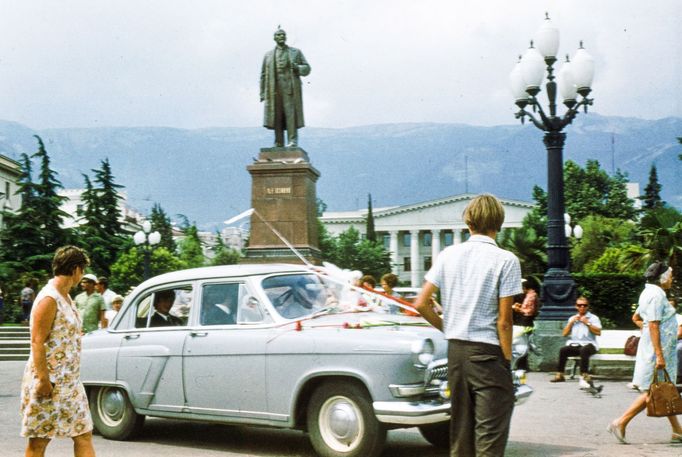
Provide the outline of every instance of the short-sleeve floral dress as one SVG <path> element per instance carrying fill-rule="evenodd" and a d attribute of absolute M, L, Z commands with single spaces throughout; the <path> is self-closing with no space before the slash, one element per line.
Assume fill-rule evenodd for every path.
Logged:
<path fill-rule="evenodd" d="M 37 381 L 36 372 L 32 354 L 27 363 L 22 381 L 20 410 L 22 415 L 21 437 L 36 438 L 73 437 L 92 431 L 93 426 L 85 390 L 80 380 L 81 324 L 79 313 L 69 297 L 64 297 L 59 293 L 50 280 L 35 299 L 35 304 L 47 296 L 52 297 L 57 302 L 57 309 L 52 328 L 45 344 L 49 378 L 54 386 L 51 397 L 38 397 L 35 392 Z"/>

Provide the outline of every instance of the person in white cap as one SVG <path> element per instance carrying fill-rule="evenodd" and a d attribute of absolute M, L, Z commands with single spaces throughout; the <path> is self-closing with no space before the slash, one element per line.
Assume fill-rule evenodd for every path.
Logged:
<path fill-rule="evenodd" d="M 92 274 L 84 274 L 80 283 L 83 292 L 76 296 L 74 300 L 81 317 L 82 323 L 82 329 L 83 333 L 88 333 L 98 329 L 99 325 L 106 328 L 106 322 L 104 316 L 106 306 L 101 294 L 95 291 L 95 285 L 97 281 L 97 277 Z"/>

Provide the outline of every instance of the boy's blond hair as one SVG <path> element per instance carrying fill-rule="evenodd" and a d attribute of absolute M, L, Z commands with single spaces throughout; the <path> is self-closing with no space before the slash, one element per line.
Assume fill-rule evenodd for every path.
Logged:
<path fill-rule="evenodd" d="M 505 213 L 504 208 L 500 201 L 492 194 L 481 194 L 472 199 L 463 212 L 462 217 L 466 225 L 474 232 L 483 234 L 500 231 L 505 217 Z"/>

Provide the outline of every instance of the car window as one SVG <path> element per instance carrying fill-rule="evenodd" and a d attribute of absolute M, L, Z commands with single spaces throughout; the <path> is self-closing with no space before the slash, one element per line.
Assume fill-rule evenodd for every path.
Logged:
<path fill-rule="evenodd" d="M 201 325 L 227 325 L 236 323 L 237 310 L 239 295 L 239 283 L 228 283 L 226 284 L 207 284 L 202 287 L 202 295 L 200 319 Z"/>
<path fill-rule="evenodd" d="M 264 310 L 262 305 L 257 298 L 250 294 L 245 286 L 242 284 L 239 291 L 240 297 L 239 301 L 238 320 L 238 324 L 250 324 L 271 322 L 272 320 L 268 314 Z"/>
<path fill-rule="evenodd" d="M 135 310 L 135 328 L 183 326 L 187 324 L 192 304 L 192 290 L 191 286 L 176 286 L 176 287 L 157 290 L 141 297 L 133 306 Z"/>
<path fill-rule="evenodd" d="M 263 280 L 262 286 L 266 294 L 278 313 L 283 317 L 290 319 L 298 318 L 312 313 L 326 306 L 328 294 L 324 285 L 315 275 L 303 274 L 298 275 L 287 275 L 270 277 Z"/>

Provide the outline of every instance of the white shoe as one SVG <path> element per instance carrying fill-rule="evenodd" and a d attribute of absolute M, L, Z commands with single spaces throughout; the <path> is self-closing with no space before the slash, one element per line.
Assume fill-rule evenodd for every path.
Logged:
<path fill-rule="evenodd" d="M 579 378 L 579 388 L 582 389 L 588 389 L 592 387 L 590 385 L 583 377 Z"/>

